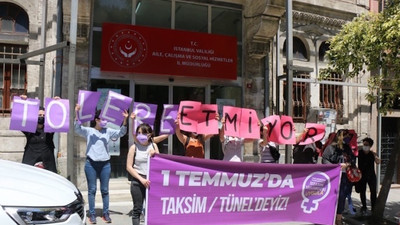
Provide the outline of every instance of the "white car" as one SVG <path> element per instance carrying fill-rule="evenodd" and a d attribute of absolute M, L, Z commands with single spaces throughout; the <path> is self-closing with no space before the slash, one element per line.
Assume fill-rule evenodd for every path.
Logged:
<path fill-rule="evenodd" d="M 77 225 L 86 224 L 86 215 L 84 205 L 84 201 L 80 192 L 72 183 L 63 177 L 47 170 L 11 161 L 0 160 L 0 225 L 25 225 L 38 224 Z"/>

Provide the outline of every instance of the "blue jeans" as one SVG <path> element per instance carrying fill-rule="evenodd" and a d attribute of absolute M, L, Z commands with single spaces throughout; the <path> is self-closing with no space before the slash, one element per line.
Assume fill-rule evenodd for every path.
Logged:
<path fill-rule="evenodd" d="M 89 213 L 95 215 L 95 198 L 97 186 L 97 178 L 101 179 L 100 180 L 100 189 L 102 197 L 103 203 L 103 213 L 109 213 L 109 183 L 111 171 L 110 161 L 94 161 L 88 158 L 87 157 L 85 165 L 85 173 L 87 181 L 88 189 Z"/>
<path fill-rule="evenodd" d="M 352 189 L 352 185 L 350 181 L 348 179 L 346 173 L 342 173 L 340 185 L 339 191 L 339 195 L 337 209 L 337 214 L 342 214 L 344 210 L 345 206 L 345 201 L 347 196 L 351 193 Z"/>

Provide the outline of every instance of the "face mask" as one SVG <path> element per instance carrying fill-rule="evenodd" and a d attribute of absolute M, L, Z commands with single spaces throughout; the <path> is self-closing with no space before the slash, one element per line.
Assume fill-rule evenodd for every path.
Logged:
<path fill-rule="evenodd" d="M 43 125 L 45 121 L 44 118 L 45 117 L 38 117 L 38 124 L 39 124 Z"/>
<path fill-rule="evenodd" d="M 148 136 L 144 134 L 138 134 L 136 137 L 136 138 L 140 144 L 146 144 L 146 143 L 148 140 Z"/>
<path fill-rule="evenodd" d="M 105 128 L 108 122 L 105 120 L 100 120 L 99 126 L 102 128 Z"/>
<path fill-rule="evenodd" d="M 368 152 L 370 151 L 370 146 L 363 146 L 362 149 L 363 147 L 363 151 Z"/>

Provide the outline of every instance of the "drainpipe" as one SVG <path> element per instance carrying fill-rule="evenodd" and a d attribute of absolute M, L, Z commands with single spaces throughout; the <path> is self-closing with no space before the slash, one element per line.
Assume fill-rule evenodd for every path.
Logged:
<path fill-rule="evenodd" d="M 74 162 L 75 164 L 74 145 L 75 147 L 74 137 L 75 133 L 73 123 L 74 125 L 75 105 L 75 90 L 76 54 L 77 25 L 78 7 L 78 0 L 71 0 L 71 7 L 70 30 L 70 45 L 69 49 L 68 70 L 68 96 L 70 108 L 69 127 L 69 131 L 67 137 L 67 178 L 73 183 L 77 186 L 77 176 L 75 172 L 75 167 Z"/>
<path fill-rule="evenodd" d="M 39 77 L 39 85 L 38 96 L 40 100 L 40 105 L 44 107 L 43 101 L 44 103 L 44 91 L 45 71 L 45 53 L 43 53 L 40 57 Z M 46 33 L 47 13 L 47 0 L 43 0 L 42 3 L 42 16 L 41 35 L 41 47 L 42 49 L 46 47 Z"/>
<path fill-rule="evenodd" d="M 293 37 L 292 29 L 293 31 L 292 14 L 292 0 L 286 0 L 286 21 L 287 25 L 286 34 L 286 50 L 287 48 L 286 55 L 286 95 L 287 93 L 286 100 L 286 105 L 285 114 L 288 116 L 292 116 L 292 111 L 293 111 L 292 107 L 293 85 Z M 285 145 L 285 164 L 291 164 L 291 157 L 292 145 Z"/>

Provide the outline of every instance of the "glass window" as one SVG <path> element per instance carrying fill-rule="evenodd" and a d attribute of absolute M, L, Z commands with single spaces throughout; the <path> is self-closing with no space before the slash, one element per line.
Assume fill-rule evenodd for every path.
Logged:
<path fill-rule="evenodd" d="M 181 3 L 177 2 L 176 4 L 175 13 L 175 29 L 203 32 L 207 33 L 208 31 L 208 22 L 207 9 L 208 7 L 204 5 L 198 5 L 185 3 Z"/>
<path fill-rule="evenodd" d="M 101 27 L 104 22 L 120 23 L 125 24 L 131 24 L 132 20 L 132 0 L 96 0 L 94 2 L 94 6 L 93 13 L 94 11 L 93 21 L 93 27 Z"/>
<path fill-rule="evenodd" d="M 166 28 L 171 28 L 171 0 L 139 0 L 136 6 L 135 12 L 136 14 L 136 25 L 137 25 Z"/>
<path fill-rule="evenodd" d="M 92 56 L 92 65 L 96 67 L 100 67 L 101 57 L 101 50 L 102 42 L 101 44 L 102 38 L 102 32 L 99 32 L 93 31 L 93 39 Z"/>
<path fill-rule="evenodd" d="M 16 20 L 15 31 L 17 32 L 28 33 L 29 27 L 29 20 L 27 14 L 23 12 L 22 14 L 21 11 L 17 17 L 16 16 Z"/>
<path fill-rule="evenodd" d="M 322 42 L 319 48 L 319 61 L 325 61 L 325 57 L 326 53 L 330 48 L 330 47 L 329 43 L 328 43 L 324 41 L 325 42 Z"/>
<path fill-rule="evenodd" d="M 302 40 L 296 37 L 293 37 L 293 58 L 296 59 L 304 60 L 308 60 L 308 55 L 306 47 L 302 41 Z M 286 55 L 286 40 L 285 40 L 283 48 L 283 53 L 285 57 Z"/>
<path fill-rule="evenodd" d="M 13 32 L 14 23 L 13 20 L 12 20 L 8 18 L 4 18 L 0 21 L 2 22 L 1 27 L 1 31 L 4 32 Z"/>
<path fill-rule="evenodd" d="M 25 33 L 27 34 L 29 30 L 29 19 L 27 13 L 20 7 L 14 4 L 8 3 L 0 3 L 0 32 L 8 32 L 6 33 L 13 32 Z"/>
<path fill-rule="evenodd" d="M 241 11 L 215 7 L 213 7 L 212 10 L 212 33 L 233 36 L 237 37 L 238 42 L 242 42 L 242 18 Z"/>

